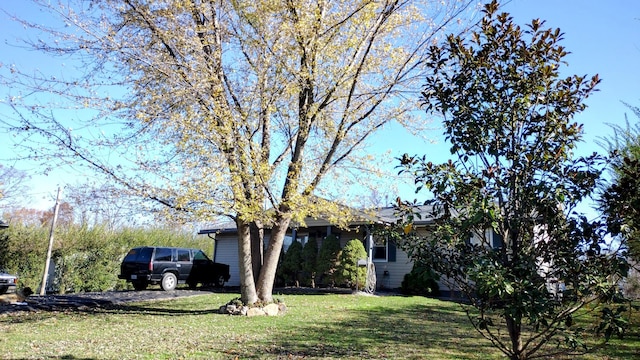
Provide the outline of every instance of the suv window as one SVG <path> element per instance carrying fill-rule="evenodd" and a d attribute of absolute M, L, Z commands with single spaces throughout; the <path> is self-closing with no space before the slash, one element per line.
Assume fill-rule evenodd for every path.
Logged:
<path fill-rule="evenodd" d="M 172 261 L 172 249 L 168 248 L 156 248 L 155 257 L 154 256 L 154 261 Z"/>
<path fill-rule="evenodd" d="M 179 262 L 189 262 L 190 260 L 190 250 L 186 249 L 178 249 L 177 252 L 177 258 Z"/>
<path fill-rule="evenodd" d="M 209 260 L 207 256 L 206 256 L 202 250 L 199 250 L 194 253 L 194 260 Z"/>
<path fill-rule="evenodd" d="M 150 261 L 153 248 L 133 248 L 128 252 L 123 261 L 124 262 L 148 262 Z"/>

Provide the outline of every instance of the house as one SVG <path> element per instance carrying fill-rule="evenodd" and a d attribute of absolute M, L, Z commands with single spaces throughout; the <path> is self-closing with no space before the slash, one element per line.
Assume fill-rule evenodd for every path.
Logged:
<path fill-rule="evenodd" d="M 283 245 L 285 252 L 294 240 L 304 244 L 311 238 L 315 238 L 319 247 L 328 235 L 334 235 L 339 239 L 341 247 L 345 246 L 347 242 L 353 239 L 358 239 L 362 241 L 375 266 L 376 274 L 376 286 L 378 290 L 385 289 L 396 289 L 400 288 L 405 275 L 413 269 L 413 262 L 405 251 L 397 247 L 394 241 L 389 241 L 385 238 L 378 238 L 374 229 L 391 224 L 395 224 L 399 219 L 393 207 L 378 208 L 373 214 L 368 214 L 355 210 L 354 220 L 350 221 L 347 228 L 341 228 L 324 219 L 312 218 L 305 219 L 305 224 L 291 224 Z M 227 286 L 239 286 L 239 266 L 237 230 L 234 223 L 227 223 L 226 226 L 200 230 L 198 234 L 210 236 L 215 242 L 213 260 L 219 262 L 229 264 L 231 276 Z M 413 220 L 412 229 L 421 236 L 427 236 L 433 224 L 430 206 L 422 206 L 415 209 L 422 217 Z M 485 243 L 495 249 L 503 246 L 503 241 L 499 235 L 489 228 L 483 235 L 483 239 L 473 237 L 469 239 L 470 243 L 478 244 Z M 438 283 L 441 294 L 446 297 L 458 297 L 460 290 L 456 288 L 445 278 L 441 278 Z M 269 238 L 269 229 L 265 229 L 265 243 Z"/>
<path fill-rule="evenodd" d="M 335 235 L 343 248 L 349 240 L 358 239 L 362 241 L 375 266 L 377 279 L 376 283 L 378 289 L 395 289 L 400 287 L 405 274 L 409 273 L 413 267 L 413 263 L 405 252 L 398 248 L 394 242 L 376 238 L 373 230 L 386 224 L 395 223 L 394 208 L 389 207 L 380 209 L 373 214 L 366 214 L 356 211 L 357 213 L 346 228 L 339 227 L 324 219 L 314 218 L 307 218 L 304 225 L 298 224 L 291 224 L 283 245 L 285 252 L 294 241 L 298 241 L 303 245 L 311 238 L 315 238 L 319 247 L 328 235 Z M 226 263 L 230 265 L 231 278 L 226 285 L 233 286 L 239 286 L 238 238 L 235 224 L 229 223 L 219 227 L 199 230 L 198 234 L 206 235 L 215 240 L 214 253 L 214 261 Z M 265 243 L 269 238 L 269 229 L 265 229 Z"/>

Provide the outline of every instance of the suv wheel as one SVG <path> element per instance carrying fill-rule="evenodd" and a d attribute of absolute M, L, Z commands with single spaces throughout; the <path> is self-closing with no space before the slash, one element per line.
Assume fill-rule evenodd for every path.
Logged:
<path fill-rule="evenodd" d="M 161 283 L 161 288 L 165 291 L 171 291 L 175 289 L 177 285 L 177 278 L 175 274 L 173 273 L 168 272 L 163 275 Z"/>
<path fill-rule="evenodd" d="M 219 275 L 216 279 L 215 284 L 213 284 L 217 287 L 223 287 L 225 282 L 225 277 L 223 275 Z"/>

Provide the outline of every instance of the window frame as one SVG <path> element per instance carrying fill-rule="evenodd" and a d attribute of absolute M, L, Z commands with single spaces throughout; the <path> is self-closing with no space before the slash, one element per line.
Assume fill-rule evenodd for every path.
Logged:
<path fill-rule="evenodd" d="M 389 262 L 389 239 L 385 240 L 382 244 L 378 244 L 374 238 L 372 250 L 372 261 L 375 262 L 384 263 Z M 384 254 L 384 258 L 380 257 L 376 257 L 377 252 L 381 250 L 376 250 L 378 249 L 383 249 Z"/>

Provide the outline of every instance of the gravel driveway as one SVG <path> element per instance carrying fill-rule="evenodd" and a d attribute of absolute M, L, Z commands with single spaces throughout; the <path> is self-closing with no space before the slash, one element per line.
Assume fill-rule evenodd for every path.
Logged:
<path fill-rule="evenodd" d="M 227 287 L 223 288 L 200 288 L 196 290 L 180 289 L 168 292 L 157 289 L 138 291 L 114 291 L 57 295 L 47 295 L 43 296 L 33 295 L 29 296 L 23 304 L 0 304 L 0 315 L 28 311 L 91 311 L 97 308 L 108 308 L 133 302 L 164 300 L 215 293 L 221 293 L 238 294 L 240 290 L 238 287 Z M 323 294 L 327 293 L 336 294 L 353 294 L 351 289 L 332 288 L 328 289 L 312 288 L 274 288 L 274 294 Z"/>
<path fill-rule="evenodd" d="M 205 289 L 192 290 L 182 289 L 171 291 L 164 291 L 159 290 L 131 291 L 113 291 L 90 293 L 83 293 L 63 295 L 47 295 L 43 296 L 33 295 L 30 296 L 22 303 L 6 305 L 0 305 L 0 314 L 9 312 L 32 311 L 40 310 L 47 311 L 56 311 L 71 310 L 86 311 L 96 308 L 102 308 L 120 305 L 130 302 L 150 301 L 171 299 L 221 292 L 220 290 L 216 291 Z"/>

